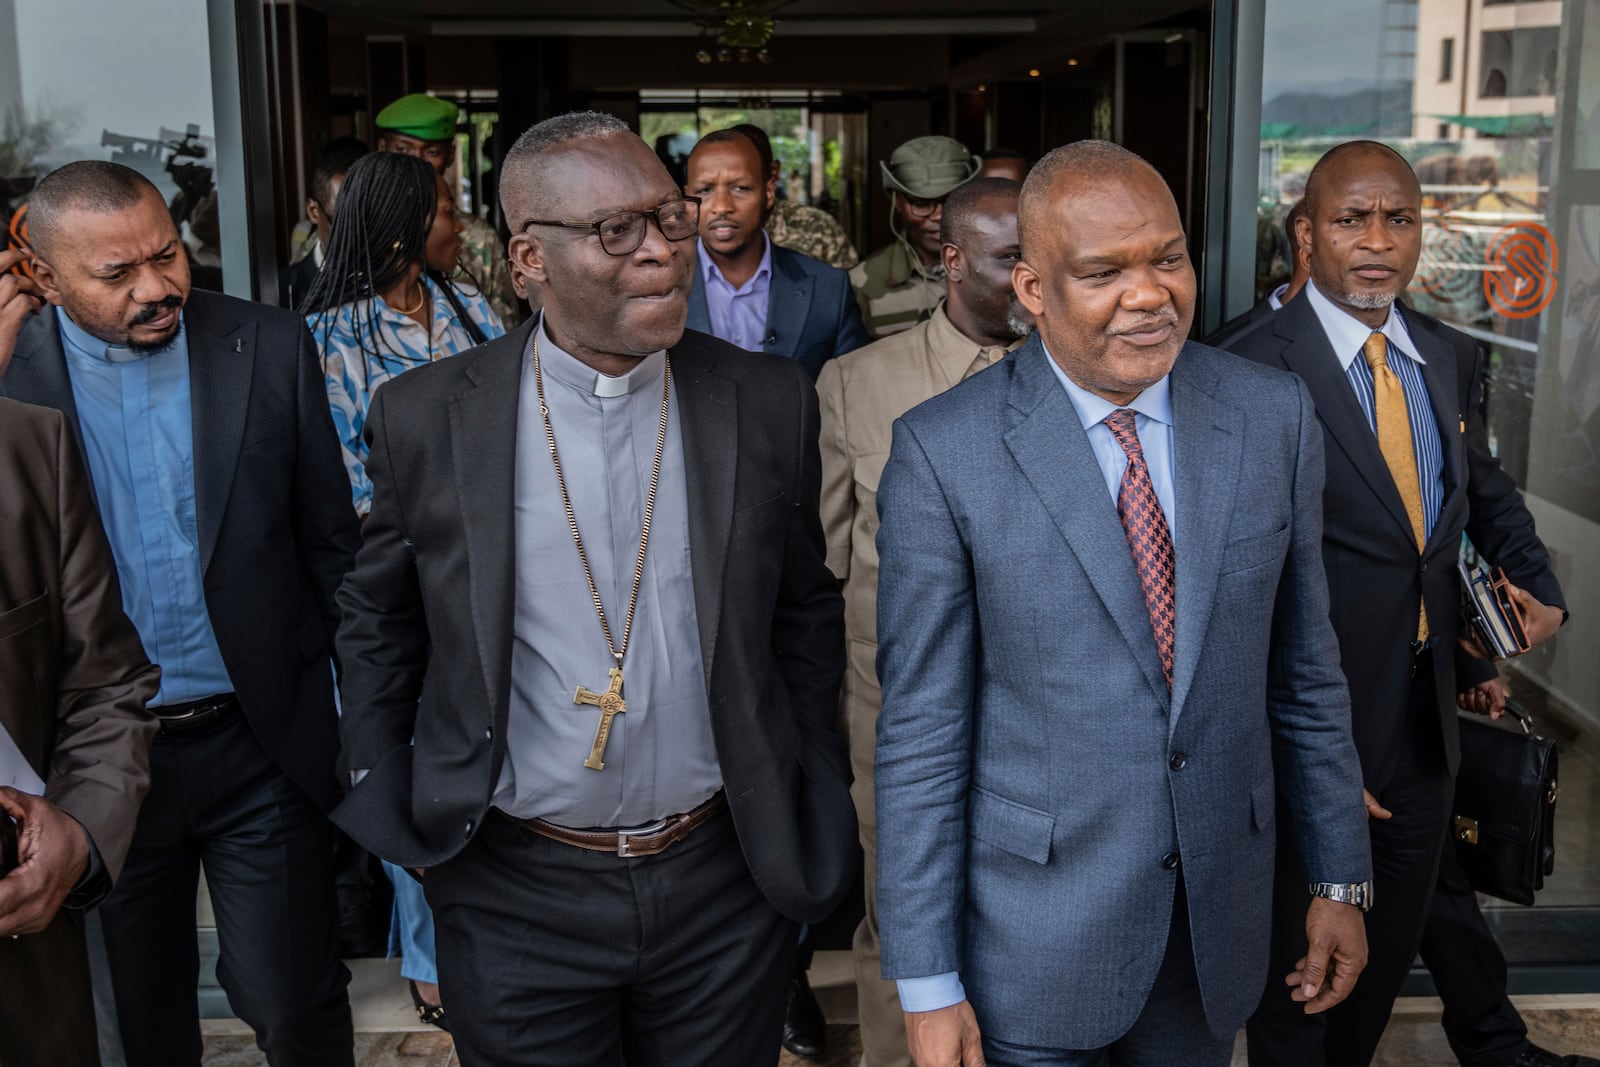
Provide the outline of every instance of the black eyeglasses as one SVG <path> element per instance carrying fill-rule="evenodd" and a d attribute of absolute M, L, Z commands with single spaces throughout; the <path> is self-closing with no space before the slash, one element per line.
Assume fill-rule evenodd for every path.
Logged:
<path fill-rule="evenodd" d="M 604 253 L 614 256 L 629 256 L 643 243 L 649 221 L 654 220 L 663 237 L 674 242 L 687 239 L 697 233 L 701 199 L 697 197 L 682 197 L 645 211 L 631 210 L 617 213 L 596 221 L 542 220 L 528 220 L 521 229 L 524 233 L 529 226 L 540 225 L 592 231 L 597 235 Z"/>
<path fill-rule="evenodd" d="M 926 199 L 911 196 L 903 192 L 899 194 L 906 207 L 907 211 L 912 217 L 920 219 L 928 218 L 940 210 L 944 202 L 944 198 Z"/>

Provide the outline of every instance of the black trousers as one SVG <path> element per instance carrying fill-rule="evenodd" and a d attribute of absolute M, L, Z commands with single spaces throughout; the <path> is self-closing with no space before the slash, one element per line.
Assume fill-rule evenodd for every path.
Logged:
<path fill-rule="evenodd" d="M 195 908 L 199 872 L 203 865 L 216 918 L 220 952 L 217 974 L 235 1013 L 255 1031 L 258 1044 L 272 1067 L 351 1067 L 354 1055 L 347 972 L 338 955 L 332 827 L 306 794 L 283 774 L 256 740 L 243 716 L 237 716 L 211 730 L 190 736 L 158 737 L 152 749 L 152 786 L 140 812 L 132 846 L 116 889 L 100 908 L 127 1067 L 200 1067 L 201 1043 L 196 1000 L 199 966 Z"/>
<path fill-rule="evenodd" d="M 1404 735 L 1394 775 L 1376 799 L 1394 815 L 1389 820 L 1369 820 L 1376 901 L 1365 917 L 1369 961 L 1349 999 L 1319 1015 L 1306 1015 L 1282 980 L 1306 952 L 1305 915 L 1309 901 L 1308 878 L 1296 851 L 1291 820 L 1280 813 L 1269 975 L 1266 991 L 1247 1028 L 1250 1067 L 1367 1067 L 1376 1051 L 1401 986 L 1415 958 L 1434 893 L 1438 862 L 1453 797 L 1453 782 L 1445 767 L 1432 672 L 1424 670 L 1412 683 L 1408 707 L 1410 729 Z"/>
<path fill-rule="evenodd" d="M 591 852 L 539 837 L 497 812 L 489 816 L 473 841 L 455 859 L 427 871 L 423 884 L 433 915 L 441 991 L 463 1067 L 697 1067 L 776 1064 L 799 927 L 773 909 L 750 875 L 726 811 L 657 856 L 637 860 Z"/>
<path fill-rule="evenodd" d="M 1430 971 L 1443 1004 L 1442 1024 L 1453 1052 L 1464 1067 L 1497 1067 L 1514 1061 L 1529 1045 L 1525 1023 L 1507 996 L 1507 967 L 1505 958 L 1484 919 L 1470 883 L 1455 856 L 1454 846 L 1447 843 L 1443 850 L 1434 902 L 1425 926 L 1420 950 L 1423 962 Z"/>

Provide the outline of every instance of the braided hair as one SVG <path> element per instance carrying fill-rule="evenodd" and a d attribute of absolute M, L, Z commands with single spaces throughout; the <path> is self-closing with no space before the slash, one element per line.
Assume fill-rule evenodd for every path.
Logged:
<path fill-rule="evenodd" d="M 373 299 L 400 282 L 411 268 L 420 263 L 425 273 L 448 295 L 453 295 L 454 285 L 448 277 L 426 266 L 426 246 L 438 203 L 438 176 L 432 167 L 420 159 L 400 153 L 377 152 L 361 157 L 350 167 L 341 190 L 324 262 L 299 311 L 313 320 L 312 333 L 317 334 L 331 315 L 344 304 L 354 304 L 353 323 L 356 340 L 366 359 L 401 370 L 400 353 L 390 351 L 378 328 Z"/>

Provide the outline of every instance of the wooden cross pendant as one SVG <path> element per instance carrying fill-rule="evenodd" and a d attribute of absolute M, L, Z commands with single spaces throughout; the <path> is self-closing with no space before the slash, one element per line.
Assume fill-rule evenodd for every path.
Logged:
<path fill-rule="evenodd" d="M 623 672 L 620 666 L 609 670 L 610 684 L 607 692 L 595 693 L 579 685 L 575 692 L 574 704 L 599 706 L 601 714 L 591 752 L 584 764 L 586 768 L 600 771 L 604 769 L 603 757 L 614 717 L 626 711 L 626 705 L 621 695 L 623 680 Z"/>

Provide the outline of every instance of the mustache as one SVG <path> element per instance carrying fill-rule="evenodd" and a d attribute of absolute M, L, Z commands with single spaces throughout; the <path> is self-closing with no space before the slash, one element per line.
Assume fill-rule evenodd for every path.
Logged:
<path fill-rule="evenodd" d="M 1117 336 L 1125 333 L 1141 331 L 1162 320 L 1169 320 L 1175 325 L 1179 320 L 1179 315 L 1174 307 L 1168 306 L 1154 312 L 1145 313 L 1135 322 L 1116 329 L 1106 329 L 1107 336 Z"/>
<path fill-rule="evenodd" d="M 183 308 L 184 300 L 175 294 L 158 302 L 145 305 L 134 317 L 129 323 L 130 328 L 146 324 L 158 317 L 168 310 Z"/>

